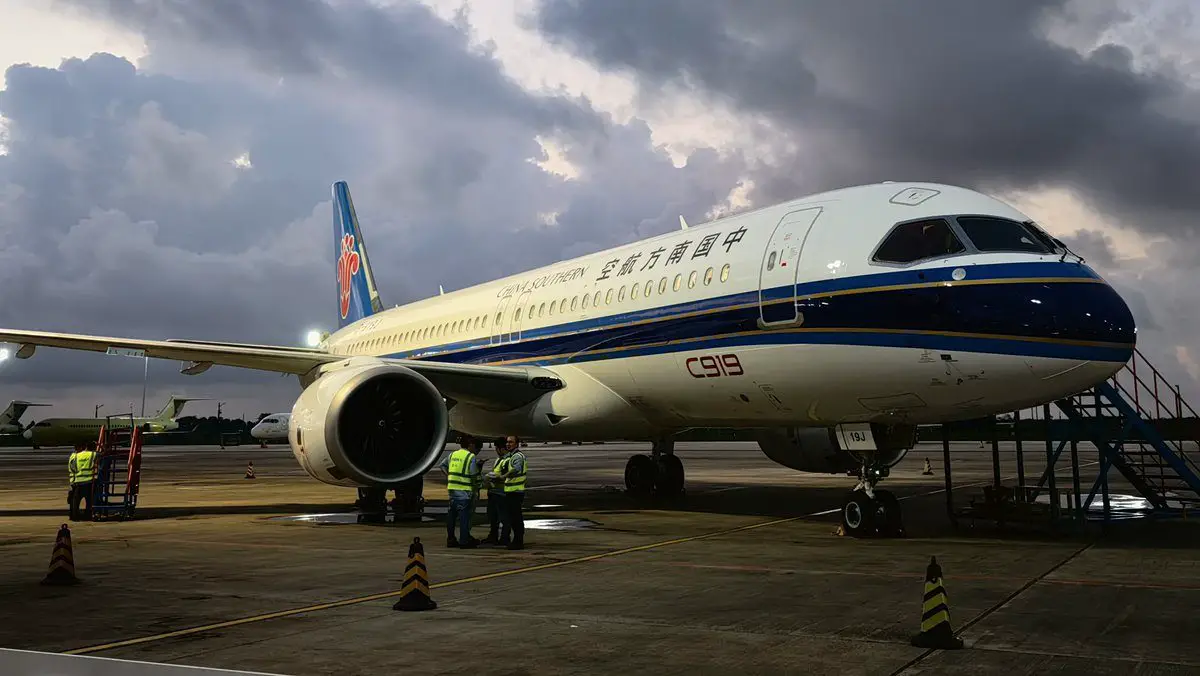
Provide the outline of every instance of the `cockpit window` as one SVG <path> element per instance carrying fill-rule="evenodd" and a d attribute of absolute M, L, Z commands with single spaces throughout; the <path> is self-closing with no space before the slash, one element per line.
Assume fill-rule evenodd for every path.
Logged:
<path fill-rule="evenodd" d="M 905 264 L 927 259 L 962 253 L 966 249 L 945 219 L 931 219 L 901 224 L 893 229 L 876 251 L 873 260 L 879 262 Z"/>
<path fill-rule="evenodd" d="M 263 421 L 263 422 L 268 423 L 277 423 L 280 421 L 276 418 L 268 418 Z"/>
<path fill-rule="evenodd" d="M 1023 223 L 1029 231 L 1041 242 L 1049 249 L 1053 251 L 1060 251 L 1064 246 L 1043 230 L 1035 223 L 1031 221 L 1027 221 Z"/>
<path fill-rule="evenodd" d="M 1024 252 L 1040 254 L 1051 254 L 1054 247 L 1049 247 L 1029 229 L 1019 222 L 1003 218 L 980 216 L 966 216 L 956 218 L 964 232 L 977 249 L 982 252 Z"/>

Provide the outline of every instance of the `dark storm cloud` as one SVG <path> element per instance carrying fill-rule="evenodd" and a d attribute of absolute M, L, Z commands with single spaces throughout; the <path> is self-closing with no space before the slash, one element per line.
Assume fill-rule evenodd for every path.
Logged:
<path fill-rule="evenodd" d="M 783 134 L 792 134 L 802 148 L 785 169 L 773 168 L 760 177 L 765 201 L 850 183 L 918 178 L 1002 189 L 1070 185 L 1104 209 L 1136 217 L 1138 227 L 1163 229 L 1195 226 L 1176 217 L 1200 207 L 1200 137 L 1196 123 L 1163 113 L 1161 108 L 1185 94 L 1180 84 L 1165 74 L 1134 71 L 1126 48 L 1108 44 L 1084 56 L 1048 41 L 1043 27 L 1048 17 L 1062 16 L 1063 0 L 1019 0 L 967 3 L 951 0 L 924 0 L 918 3 L 882 3 L 865 0 L 802 2 L 671 0 L 645 3 L 634 0 L 556 0 L 542 3 L 536 22 L 544 35 L 604 67 L 636 72 L 648 95 L 668 85 L 693 88 L 750 112 L 769 115 Z M 1108 2 L 1086 15 L 1088 33 L 1099 33 L 1098 23 L 1125 18 Z"/>
<path fill-rule="evenodd" d="M 489 54 L 469 51 L 461 27 L 442 22 L 418 5 L 386 10 L 344 3 L 333 15 L 317 3 L 85 3 L 85 7 L 144 33 L 155 72 L 142 71 L 123 59 L 104 54 L 65 61 L 60 68 L 9 67 L 0 113 L 8 121 L 7 156 L 0 156 L 0 282 L 6 290 L 0 326 L 156 338 L 196 338 L 294 344 L 310 326 L 333 328 L 334 286 L 329 185 L 337 179 L 349 180 L 386 305 L 435 294 L 439 283 L 453 289 L 675 227 L 679 212 L 694 220 L 725 197 L 744 165 L 700 151 L 680 170 L 654 149 L 645 124 L 617 125 L 579 98 L 530 95 L 506 78 Z M 32 360 L 0 364 L 0 382 L 9 390 L 55 391 L 78 404 L 100 395 L 140 399 L 141 369 L 136 360 L 42 349 Z M 199 377 L 180 376 L 175 362 L 153 362 L 150 387 L 208 396 L 242 397 L 250 385 L 275 407 L 296 394 L 296 379 L 218 367 Z M 580 171 L 572 181 L 543 171 L 528 160 L 542 155 L 534 136 L 554 139 Z M 254 167 L 240 170 L 231 160 L 247 152 Z M 253 68 L 230 69 L 237 60 Z"/>

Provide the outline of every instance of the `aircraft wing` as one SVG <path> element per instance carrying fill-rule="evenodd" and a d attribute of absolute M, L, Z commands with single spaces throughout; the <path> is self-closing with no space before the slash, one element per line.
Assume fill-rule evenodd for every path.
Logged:
<path fill-rule="evenodd" d="M 347 357 L 309 348 L 255 345 L 206 341 L 168 340 L 150 340 L 74 334 L 0 329 L 0 341 L 21 345 L 14 356 L 21 358 L 31 357 L 36 347 L 49 347 L 107 353 L 112 349 L 137 350 L 152 358 L 194 362 L 183 370 L 199 373 L 213 364 L 288 374 L 303 375 L 322 365 L 345 361 Z M 510 410 L 525 405 L 548 391 L 561 388 L 564 384 L 554 373 L 539 367 L 506 367 L 401 359 L 380 359 L 385 362 L 408 367 L 427 377 L 446 398 L 496 410 Z"/>

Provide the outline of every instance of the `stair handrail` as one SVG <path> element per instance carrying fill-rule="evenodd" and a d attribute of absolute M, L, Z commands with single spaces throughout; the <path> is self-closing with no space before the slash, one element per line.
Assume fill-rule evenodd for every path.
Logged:
<path fill-rule="evenodd" d="M 1171 384 L 1145 356 L 1136 346 L 1133 354 L 1122 370 L 1113 376 L 1110 381 L 1127 399 L 1131 398 L 1133 407 L 1141 415 L 1154 421 L 1165 420 L 1183 420 L 1185 407 L 1191 418 L 1200 419 L 1200 414 L 1183 398 L 1179 387 Z M 1159 380 L 1174 396 L 1174 407 L 1162 405 L 1162 398 L 1158 390 Z M 1155 411 L 1152 416 L 1148 407 L 1141 404 L 1140 390 L 1144 388 L 1155 401 Z M 1164 434 L 1163 440 L 1173 446 L 1179 453 L 1187 455 L 1182 436 L 1178 441 L 1167 438 Z M 1144 363 L 1143 369 L 1150 368 L 1151 378 L 1149 383 L 1138 372 L 1138 360 Z M 1121 382 L 1120 375 L 1127 371 L 1133 378 L 1132 390 Z M 1200 446 L 1200 440 L 1188 439 L 1193 442 Z"/>

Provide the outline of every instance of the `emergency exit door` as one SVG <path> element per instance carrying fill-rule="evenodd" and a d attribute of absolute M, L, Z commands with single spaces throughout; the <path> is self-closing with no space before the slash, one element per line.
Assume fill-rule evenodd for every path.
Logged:
<path fill-rule="evenodd" d="M 800 264 L 805 244 L 822 208 L 814 207 L 787 213 L 778 223 L 768 242 L 761 261 L 759 293 L 760 318 L 763 326 L 782 326 L 795 323 L 798 317 L 796 306 L 796 286 Z"/>

